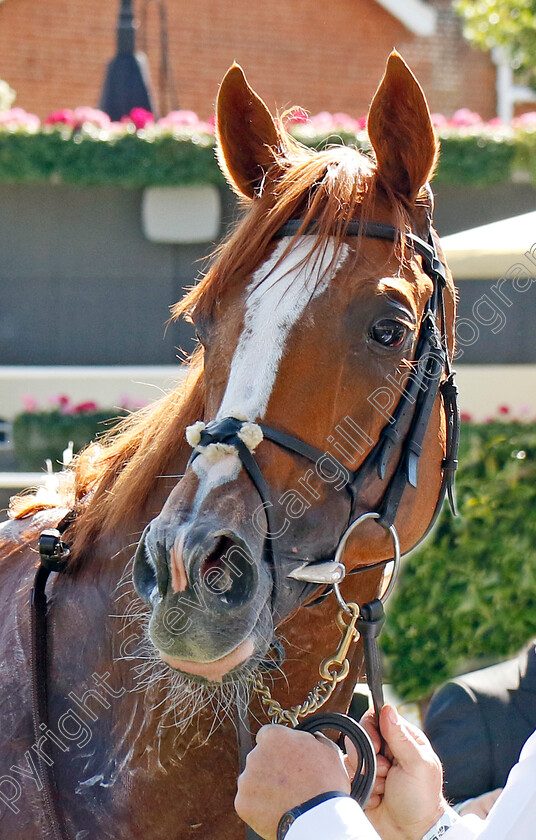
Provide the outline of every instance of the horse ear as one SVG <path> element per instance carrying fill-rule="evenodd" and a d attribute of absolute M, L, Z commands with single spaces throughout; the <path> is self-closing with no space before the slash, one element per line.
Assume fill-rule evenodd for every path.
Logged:
<path fill-rule="evenodd" d="M 385 184 L 402 196 L 414 200 L 422 187 L 432 176 L 438 157 L 438 145 L 425 96 L 415 76 L 398 53 L 393 51 L 388 60 L 385 73 L 370 107 L 367 124 L 369 137 L 376 155 L 378 174 Z"/>
<path fill-rule="evenodd" d="M 216 115 L 217 150 L 220 167 L 233 189 L 249 198 L 254 197 L 267 172 L 275 164 L 277 150 L 280 144 L 277 128 L 267 107 L 249 85 L 241 67 L 235 63 L 227 72 L 221 84 L 217 100 Z"/>

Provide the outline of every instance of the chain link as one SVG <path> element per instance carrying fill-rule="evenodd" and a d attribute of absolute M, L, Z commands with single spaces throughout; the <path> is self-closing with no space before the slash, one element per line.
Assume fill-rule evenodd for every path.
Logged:
<path fill-rule="evenodd" d="M 356 624 L 359 617 L 359 606 L 352 602 L 347 604 L 345 610 L 339 610 L 337 622 L 342 635 L 341 641 L 335 653 L 330 657 L 325 658 L 320 664 L 319 671 L 321 678 L 317 684 L 308 694 L 303 702 L 288 709 L 284 709 L 279 702 L 272 697 L 270 689 L 264 685 L 262 675 L 258 674 L 253 682 L 253 690 L 260 698 L 262 704 L 271 722 L 296 727 L 300 719 L 314 713 L 327 702 L 334 692 L 338 684 L 342 682 L 348 675 L 350 668 L 348 653 L 353 642 L 357 641 L 360 635 L 356 628 Z"/>

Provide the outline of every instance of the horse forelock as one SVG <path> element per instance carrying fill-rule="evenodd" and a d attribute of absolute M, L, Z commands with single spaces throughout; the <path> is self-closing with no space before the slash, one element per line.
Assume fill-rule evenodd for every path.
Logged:
<path fill-rule="evenodd" d="M 292 246 L 312 221 L 315 226 L 316 236 L 311 238 L 312 252 L 307 259 L 317 256 L 321 261 L 329 245 L 336 246 L 332 250 L 332 265 L 338 264 L 344 244 L 347 225 L 352 219 L 360 218 L 365 221 L 373 218 L 378 186 L 374 162 L 356 149 L 343 146 L 332 146 L 320 152 L 313 151 L 299 144 L 287 136 L 283 151 L 276 164 L 283 174 L 273 180 L 268 172 L 261 195 L 246 203 L 247 214 L 215 252 L 209 269 L 199 282 L 173 309 L 173 316 L 190 318 L 195 309 L 196 315 L 210 315 L 225 289 L 237 278 L 248 277 L 261 265 L 277 231 L 291 218 L 299 218 L 304 222 L 281 259 L 285 257 Z M 404 230 L 409 220 L 406 203 L 391 193 L 388 198 L 392 214 L 392 222 L 397 229 Z"/>

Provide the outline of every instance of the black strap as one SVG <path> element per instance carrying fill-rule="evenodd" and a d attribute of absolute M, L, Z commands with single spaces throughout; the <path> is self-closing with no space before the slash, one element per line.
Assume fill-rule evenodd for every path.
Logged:
<path fill-rule="evenodd" d="M 47 609 L 46 584 L 51 571 L 41 564 L 37 570 L 30 596 L 31 618 L 31 656 L 32 678 L 32 715 L 35 743 L 37 744 L 42 736 L 41 728 L 43 724 L 48 728 L 48 666 Z M 62 813 L 60 812 L 53 766 L 44 761 L 40 751 L 36 751 L 39 769 L 43 787 L 42 792 L 45 809 L 55 840 L 68 840 L 68 834 Z"/>
<path fill-rule="evenodd" d="M 61 520 L 56 529 L 43 530 L 39 540 L 40 564 L 37 568 L 30 596 L 31 666 L 32 674 L 32 718 L 35 743 L 42 737 L 42 727 L 48 728 L 48 642 L 46 585 L 51 572 L 65 572 L 70 552 L 60 537 L 74 520 L 76 513 L 71 511 Z M 60 811 L 53 764 L 49 765 L 43 758 L 41 752 L 37 750 L 38 766 L 43 786 L 42 792 L 45 809 L 55 840 L 70 840 L 63 815 Z"/>
<path fill-rule="evenodd" d="M 399 231 L 394 227 L 386 224 L 373 222 L 362 222 L 359 220 L 352 220 L 340 226 L 345 235 L 351 237 L 361 235 L 368 238 L 381 239 L 395 241 L 399 235 Z M 318 220 L 312 220 L 304 227 L 304 219 L 290 219 L 277 230 L 273 237 L 275 240 L 289 236 L 304 235 L 314 235 L 319 233 L 319 224 Z"/>
<path fill-rule="evenodd" d="M 376 599 L 361 606 L 357 624 L 363 643 L 367 683 L 370 691 L 377 722 L 379 729 L 380 712 L 384 705 L 383 682 L 382 676 L 383 672 L 381 654 L 378 641 L 385 619 L 384 607 L 381 599 Z M 382 755 L 383 753 L 384 742 L 382 737 Z"/>
<path fill-rule="evenodd" d="M 289 434 L 272 428 L 263 424 L 259 424 L 265 438 L 294 453 L 304 457 L 314 463 L 325 456 L 325 452 L 310 445 L 300 439 Z M 329 455 L 342 471 L 349 472 L 335 457 Z"/>
<path fill-rule="evenodd" d="M 376 755 L 370 737 L 363 727 L 349 716 L 342 713 L 325 712 L 310 716 L 300 723 L 296 728 L 302 731 L 313 733 L 326 729 L 338 731 L 341 735 L 350 739 L 355 746 L 358 759 L 358 765 L 351 786 L 351 795 L 363 809 L 366 805 L 375 782 L 376 772 Z"/>

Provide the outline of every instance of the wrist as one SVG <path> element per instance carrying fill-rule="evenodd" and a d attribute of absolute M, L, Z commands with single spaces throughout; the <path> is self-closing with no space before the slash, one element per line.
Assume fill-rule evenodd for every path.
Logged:
<path fill-rule="evenodd" d="M 460 819 L 459 816 L 453 808 L 448 805 L 445 800 L 441 807 L 441 813 L 421 838 L 421 840 L 440 840 L 446 833 L 450 827 Z"/>

